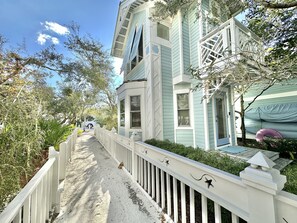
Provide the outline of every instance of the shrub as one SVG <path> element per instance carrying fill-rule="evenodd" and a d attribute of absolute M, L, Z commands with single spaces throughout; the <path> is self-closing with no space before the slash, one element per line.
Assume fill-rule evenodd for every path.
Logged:
<path fill-rule="evenodd" d="M 54 146 L 57 151 L 59 148 L 59 144 L 67 139 L 67 138 L 71 133 L 73 131 L 74 127 L 73 125 L 63 125 L 58 122 L 59 121 L 53 120 L 44 120 L 44 119 L 39 121 L 39 125 L 41 130 L 42 130 L 44 138 L 44 141 L 43 148 L 46 149 L 50 146 Z"/>
<path fill-rule="evenodd" d="M 293 159 L 296 159 L 297 147 L 297 140 L 293 139 L 281 139 L 268 138 L 264 139 L 264 148 L 271 151 L 279 152 L 281 157 Z"/>
<path fill-rule="evenodd" d="M 146 143 L 166 150 L 183 156 L 188 158 L 205 164 L 227 172 L 232 174 L 237 175 L 249 165 L 246 162 L 236 159 L 230 157 L 226 155 L 223 155 L 218 152 L 211 151 L 207 152 L 198 148 L 196 150 L 192 147 L 186 147 L 186 146 L 168 141 L 163 141 L 154 139 L 150 139 L 145 141 Z M 297 161 L 294 159 L 293 163 L 284 168 L 280 173 L 287 177 L 287 182 L 285 185 L 284 190 L 291 193 L 297 194 Z M 280 151 L 281 149 L 286 150 L 287 147 L 292 151 L 297 151 L 295 146 L 296 140 L 281 140 L 280 144 L 278 144 L 282 146 L 276 147 L 272 147 Z M 285 146 L 286 142 L 289 146 Z"/>
<path fill-rule="evenodd" d="M 149 139 L 151 140 L 146 140 L 145 143 L 155 146 L 191 159 L 222 170 L 228 172 L 232 174 L 239 175 L 239 174 L 244 168 L 248 166 L 248 164 L 238 159 L 232 158 L 226 155 L 222 155 L 221 153 L 217 152 L 207 152 L 198 148 L 196 150 L 192 147 L 187 147 L 181 144 L 173 143 L 169 141 L 164 141 L 153 139 Z"/>
<path fill-rule="evenodd" d="M 295 159 L 295 161 L 286 167 L 281 171 L 281 174 L 285 175 L 287 178 L 287 183 L 285 185 L 284 190 L 289 192 L 292 193 L 297 194 L 297 162 Z"/>

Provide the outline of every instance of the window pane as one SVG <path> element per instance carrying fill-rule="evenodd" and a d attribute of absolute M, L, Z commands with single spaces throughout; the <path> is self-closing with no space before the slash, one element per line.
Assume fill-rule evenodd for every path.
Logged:
<path fill-rule="evenodd" d="M 121 100 L 120 103 L 120 113 L 126 112 L 125 111 L 125 100 Z"/>
<path fill-rule="evenodd" d="M 169 40 L 169 27 L 166 26 L 162 24 L 158 23 L 157 24 L 157 36 L 164 39 Z"/>
<path fill-rule="evenodd" d="M 120 126 L 125 126 L 125 114 L 120 114 Z"/>
<path fill-rule="evenodd" d="M 178 94 L 177 97 L 177 102 L 178 110 L 181 109 L 189 109 L 189 105 L 188 94 Z"/>
<path fill-rule="evenodd" d="M 131 115 L 131 127 L 141 127 L 141 113 L 139 112 L 132 112 Z"/>
<path fill-rule="evenodd" d="M 132 96 L 130 97 L 131 105 L 131 111 L 140 111 L 140 96 Z"/>
<path fill-rule="evenodd" d="M 120 126 L 125 126 L 125 101 L 124 99 L 120 101 Z"/>
<path fill-rule="evenodd" d="M 179 110 L 178 113 L 178 126 L 188 126 L 190 125 L 190 121 L 189 110 Z"/>

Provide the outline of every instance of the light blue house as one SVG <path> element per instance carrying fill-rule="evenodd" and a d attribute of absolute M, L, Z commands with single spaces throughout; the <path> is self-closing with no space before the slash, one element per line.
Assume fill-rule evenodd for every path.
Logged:
<path fill-rule="evenodd" d="M 196 91 L 191 90 L 197 84 L 196 80 L 192 79 L 189 70 L 190 66 L 202 68 L 207 66 L 214 61 L 221 63 L 226 56 L 224 52 L 228 52 L 228 56 L 237 54 L 244 46 L 246 40 L 258 40 L 252 33 L 233 17 L 238 11 L 238 7 L 222 8 L 218 1 L 205 0 L 195 1 L 185 10 L 180 10 L 174 17 L 157 22 L 150 19 L 154 10 L 154 1 L 136 0 L 124 0 L 120 2 L 112 49 L 112 56 L 123 58 L 122 72 L 124 73 L 124 82 L 117 88 L 118 102 L 118 133 L 127 137 L 131 136 L 132 132 L 137 131 L 143 140 L 154 138 L 171 141 L 187 145 L 207 149 L 217 149 L 223 146 L 236 145 L 236 139 L 234 117 L 234 98 L 232 86 L 224 85 L 224 80 L 220 79 L 208 83 L 206 77 L 204 88 Z M 221 15 L 217 18 L 218 24 L 211 23 L 214 14 Z"/>

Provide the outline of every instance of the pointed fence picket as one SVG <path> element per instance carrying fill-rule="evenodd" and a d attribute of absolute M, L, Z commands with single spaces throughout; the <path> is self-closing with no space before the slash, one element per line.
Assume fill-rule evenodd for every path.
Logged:
<path fill-rule="evenodd" d="M 281 190 L 286 180 L 276 169 L 268 168 L 263 160 L 267 158 L 259 158 L 260 162 L 251 162 L 251 166 L 242 171 L 239 177 L 161 149 L 136 140 L 137 136 L 134 133 L 130 139 L 119 135 L 113 131 L 111 132 L 97 126 L 95 129 L 95 136 L 117 162 L 123 162 L 124 166 L 134 179 L 174 222 L 192 223 L 199 222 L 205 223 L 212 222 L 219 223 L 223 222 L 234 223 L 242 223 L 246 222 L 261 223 L 265 222 L 276 223 L 296 222 L 297 216 L 297 196 Z"/>

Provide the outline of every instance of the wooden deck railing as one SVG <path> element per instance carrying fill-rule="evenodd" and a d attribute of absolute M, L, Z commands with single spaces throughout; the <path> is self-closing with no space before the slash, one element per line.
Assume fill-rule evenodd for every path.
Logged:
<path fill-rule="evenodd" d="M 258 53 L 264 50 L 263 49 L 261 41 L 259 37 L 253 33 L 247 28 L 234 18 L 232 18 L 221 25 L 209 33 L 202 38 L 199 43 L 200 47 L 200 58 L 199 67 L 202 68 L 210 64 L 219 62 L 233 55 L 236 55 L 240 53 L 245 53 L 246 56 L 252 56 L 256 61 L 263 60 L 263 55 Z"/>
<path fill-rule="evenodd" d="M 7 206 L 0 215 L 0 223 L 43 223 L 49 220 L 51 214 L 60 212 L 60 193 L 61 191 L 60 182 L 65 179 L 66 166 L 68 161 L 71 160 L 71 154 L 74 149 L 77 136 L 77 130 L 76 128 L 66 141 L 60 144 L 59 153 L 52 147 L 49 148 L 49 158 L 48 160 L 37 173 L 11 202 Z"/>
<path fill-rule="evenodd" d="M 287 223 L 296 222 L 297 216 L 297 196 L 281 191 L 286 180 L 285 176 L 280 175 L 279 171 L 272 168 L 271 162 L 265 157 L 261 153 L 254 157 L 250 161 L 251 165 L 241 172 L 240 177 L 225 172 L 164 150 L 141 142 L 136 142 L 137 135 L 132 135 L 130 139 L 116 134 L 116 131 L 108 131 L 97 126 L 95 130 L 96 137 L 105 148 L 111 155 L 115 159 L 119 162 L 123 162 L 126 169 L 141 186 L 175 222 L 204 222 L 202 223 L 213 222 L 219 223 L 224 222 L 237 223 L 241 222 L 261 223 L 265 222 L 274 223 Z M 215 221 L 210 221 L 211 217 Z"/>

